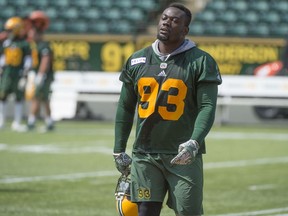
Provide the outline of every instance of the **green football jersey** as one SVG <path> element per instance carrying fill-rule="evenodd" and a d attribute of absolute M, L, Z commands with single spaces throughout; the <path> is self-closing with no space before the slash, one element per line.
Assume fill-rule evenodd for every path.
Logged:
<path fill-rule="evenodd" d="M 21 39 L 17 39 L 13 40 L 8 39 L 3 42 L 2 47 L 1 53 L 5 56 L 4 68 L 4 72 L 15 73 L 21 73 L 23 69 L 24 65 L 24 60 L 25 56 L 29 56 L 31 55 L 31 51 L 29 43 L 25 40 Z"/>
<path fill-rule="evenodd" d="M 150 46 L 135 53 L 129 58 L 120 76 L 120 80 L 125 84 L 122 85 L 135 90 L 133 95 L 121 95 L 126 92 L 122 91 L 119 102 L 125 104 L 118 106 L 117 115 L 121 116 L 125 116 L 124 111 L 121 107 L 125 106 L 130 108 L 136 105 L 137 115 L 136 136 L 132 152 L 177 154 L 179 145 L 184 142 L 192 138 L 200 142 L 200 149 L 199 153 L 205 153 L 205 144 L 204 139 L 207 131 L 209 131 L 213 123 L 214 119 L 217 96 L 217 87 L 221 82 L 221 77 L 216 63 L 212 57 L 207 53 L 195 47 L 170 57 L 166 60 L 162 61 Z M 205 93 L 205 88 L 212 92 L 212 101 L 215 101 L 215 105 L 212 109 L 212 114 L 210 111 L 200 115 L 209 122 L 200 123 L 200 130 L 197 132 L 195 124 L 198 114 L 202 108 L 199 103 L 202 99 L 199 97 L 206 97 L 201 92 Z M 125 151 L 128 134 L 123 135 L 125 128 L 122 123 L 125 119 L 117 119 L 116 115 L 115 152 Z M 123 102 L 124 98 L 130 98 Z M 202 115 L 211 115 L 206 117 Z M 201 127 L 204 127 L 202 131 Z"/>
<path fill-rule="evenodd" d="M 52 59 L 53 59 L 53 52 L 51 48 L 50 47 L 49 42 L 43 41 L 36 43 L 32 43 L 33 64 L 33 68 L 36 72 L 37 74 L 40 65 L 40 61 L 43 55 L 50 55 Z M 47 78 L 52 79 L 54 79 L 53 62 L 53 60 L 50 63 L 49 67 L 46 74 Z"/>

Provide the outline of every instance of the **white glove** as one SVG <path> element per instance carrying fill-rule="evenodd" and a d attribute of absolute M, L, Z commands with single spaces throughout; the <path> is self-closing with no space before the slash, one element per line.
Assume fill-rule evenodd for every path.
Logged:
<path fill-rule="evenodd" d="M 43 85 L 46 75 L 44 73 L 44 75 L 40 73 L 37 73 L 36 77 L 35 78 L 35 83 L 36 87 L 39 87 Z"/>
<path fill-rule="evenodd" d="M 22 91 L 25 89 L 27 81 L 27 78 L 25 77 L 21 77 L 18 82 L 18 89 Z"/>
<path fill-rule="evenodd" d="M 194 161 L 196 156 L 198 152 L 199 146 L 198 142 L 195 140 L 188 140 L 187 142 L 180 144 L 178 150 L 178 154 L 172 159 L 170 163 L 172 164 L 185 165 L 190 164 Z"/>

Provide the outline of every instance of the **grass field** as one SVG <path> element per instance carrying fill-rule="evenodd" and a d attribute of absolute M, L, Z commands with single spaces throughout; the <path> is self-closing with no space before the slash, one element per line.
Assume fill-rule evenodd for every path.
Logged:
<path fill-rule="evenodd" d="M 108 122 L 82 122 L 64 121 L 58 122 L 55 132 L 43 134 L 35 132 L 25 133 L 11 132 L 8 128 L 0 132 L 0 216 L 7 216 L 112 216 L 117 215 L 115 208 L 114 191 L 119 174 L 116 170 L 111 156 L 113 143 L 113 124 Z M 207 139 L 207 153 L 204 157 L 205 169 L 205 184 L 204 201 L 205 215 L 217 216 L 280 215 L 288 215 L 288 123 L 286 127 L 268 126 L 230 126 L 214 127 Z M 162 216 L 172 216 L 175 214 L 164 205 L 162 212 Z M 127 152 L 131 152 L 131 142 Z"/>

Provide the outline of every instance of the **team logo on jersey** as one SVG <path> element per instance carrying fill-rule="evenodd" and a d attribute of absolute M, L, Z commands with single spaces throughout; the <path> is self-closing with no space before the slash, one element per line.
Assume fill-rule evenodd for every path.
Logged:
<path fill-rule="evenodd" d="M 139 58 L 131 59 L 131 66 L 141 63 L 145 63 L 146 61 L 146 57 L 141 57 Z"/>
<path fill-rule="evenodd" d="M 166 69 L 167 67 L 167 63 L 161 63 L 160 66 L 161 69 Z"/>
<path fill-rule="evenodd" d="M 163 77 L 167 76 L 164 70 L 163 70 L 156 76 L 162 76 Z"/>

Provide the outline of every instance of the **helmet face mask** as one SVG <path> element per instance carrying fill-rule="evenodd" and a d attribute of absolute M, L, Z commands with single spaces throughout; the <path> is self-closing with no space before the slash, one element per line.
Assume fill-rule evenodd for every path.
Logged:
<path fill-rule="evenodd" d="M 121 175 L 118 181 L 115 191 L 115 195 L 117 212 L 118 212 L 120 216 L 137 216 L 138 214 L 138 209 L 137 204 L 131 202 L 130 195 L 130 186 L 131 182 L 130 178 L 125 176 L 126 175 Z"/>

